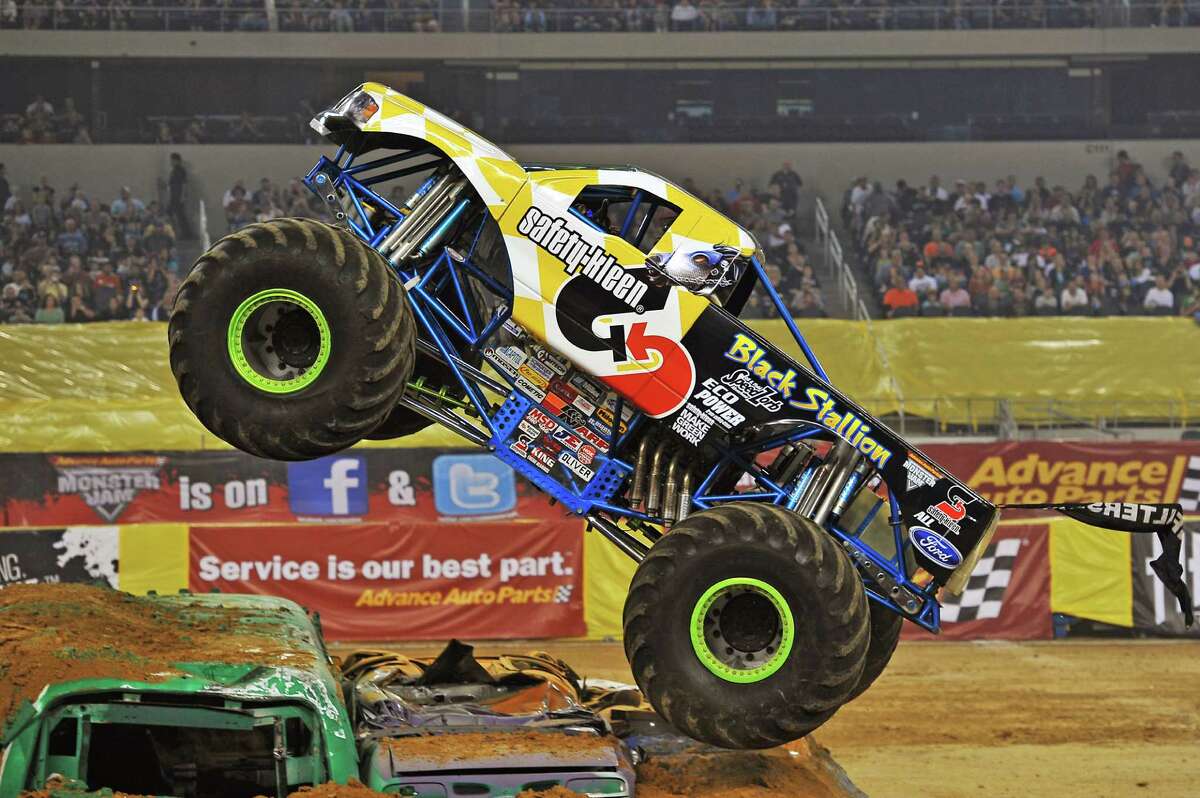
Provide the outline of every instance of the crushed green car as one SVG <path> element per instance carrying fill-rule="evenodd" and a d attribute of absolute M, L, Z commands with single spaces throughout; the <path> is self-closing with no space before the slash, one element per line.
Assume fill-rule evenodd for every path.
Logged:
<path fill-rule="evenodd" d="M 296 603 L 271 597 L 187 594 L 138 598 L 108 590 L 75 585 L 10 587 L 0 592 L 0 622 L 5 634 L 5 655 L 0 664 L 0 707 L 6 712 L 0 764 L 0 796 L 17 796 L 22 790 L 40 788 L 52 774 L 133 793 L 218 798 L 264 795 L 283 798 L 300 785 L 347 781 L 358 776 L 358 756 L 349 717 L 317 625 Z"/>

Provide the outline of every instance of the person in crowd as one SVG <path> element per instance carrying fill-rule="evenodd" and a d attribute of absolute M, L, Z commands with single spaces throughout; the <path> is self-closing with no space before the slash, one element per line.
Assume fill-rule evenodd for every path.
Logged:
<path fill-rule="evenodd" d="M 1143 308 L 1152 313 L 1174 313 L 1175 298 L 1173 293 L 1168 286 L 1166 277 L 1160 274 L 1155 279 L 1154 286 L 1148 289 L 1143 300 Z"/>
<path fill-rule="evenodd" d="M 65 320 L 65 316 L 64 311 L 60 304 L 59 299 L 54 293 L 43 296 L 41 305 L 35 315 L 35 322 L 41 324 L 62 324 Z"/>
<path fill-rule="evenodd" d="M 891 286 L 884 296 L 882 301 L 888 318 L 895 318 L 908 315 L 915 315 L 919 307 L 918 295 L 905 283 L 902 275 L 897 272 L 892 274 Z"/>
<path fill-rule="evenodd" d="M 169 198 L 167 213 L 174 221 L 179 234 L 185 241 L 194 239 L 188 213 L 185 207 L 186 194 L 188 189 L 189 179 L 180 153 L 176 152 L 170 155 L 170 171 L 168 180 Z"/>

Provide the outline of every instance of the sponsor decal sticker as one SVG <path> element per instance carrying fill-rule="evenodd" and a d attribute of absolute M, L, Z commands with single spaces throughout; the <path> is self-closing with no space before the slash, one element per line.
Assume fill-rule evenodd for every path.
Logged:
<path fill-rule="evenodd" d="M 692 401 L 704 407 L 710 416 L 721 426 L 728 430 L 738 426 L 745 422 L 745 416 L 732 407 L 739 401 L 739 396 L 733 391 L 714 378 L 706 378 L 699 389 L 692 397 Z"/>
<path fill-rule="evenodd" d="M 752 406 L 759 407 L 769 412 L 777 412 L 782 408 L 783 403 L 778 394 L 773 388 L 757 382 L 748 369 L 738 370 L 721 376 L 721 382 Z"/>
<path fill-rule="evenodd" d="M 712 418 L 704 411 L 689 403 L 683 407 L 676 417 L 672 425 L 672 430 L 683 439 L 694 446 L 698 446 L 713 426 Z"/>
<path fill-rule="evenodd" d="M 532 205 L 518 223 L 517 230 L 551 255 L 563 262 L 566 273 L 570 275 L 581 274 L 615 298 L 635 308 L 649 289 L 649 285 L 617 263 L 616 258 L 607 252 L 602 245 L 589 243 L 570 227 L 567 219 L 551 215 Z"/>
<path fill-rule="evenodd" d="M 907 459 L 902 463 L 907 475 L 906 487 L 909 492 L 918 488 L 931 486 L 936 483 L 937 477 L 910 453 Z"/>
<path fill-rule="evenodd" d="M 926 527 L 912 526 L 909 531 L 910 540 L 921 554 L 931 561 L 944 568 L 951 569 L 959 565 L 962 561 L 962 555 L 952 543 L 940 534 Z"/>

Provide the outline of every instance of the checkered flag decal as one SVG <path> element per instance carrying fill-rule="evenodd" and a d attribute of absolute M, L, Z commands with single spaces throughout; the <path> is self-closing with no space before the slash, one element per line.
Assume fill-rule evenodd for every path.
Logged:
<path fill-rule="evenodd" d="M 569 583 L 558 586 L 555 590 L 553 601 L 557 604 L 564 604 L 569 603 L 573 590 L 573 585 Z"/>
<path fill-rule="evenodd" d="M 989 545 L 978 562 L 968 581 L 966 588 L 960 596 L 948 596 L 941 610 L 941 621 L 946 622 L 957 622 L 997 618 L 1001 611 L 1005 592 L 1010 581 L 1013 567 L 1022 541 L 1018 538 L 1007 538 Z"/>
<path fill-rule="evenodd" d="M 1179 502 L 1184 512 L 1195 512 L 1200 510 L 1200 455 L 1192 455 L 1189 460 L 1188 467 L 1179 496 Z"/>

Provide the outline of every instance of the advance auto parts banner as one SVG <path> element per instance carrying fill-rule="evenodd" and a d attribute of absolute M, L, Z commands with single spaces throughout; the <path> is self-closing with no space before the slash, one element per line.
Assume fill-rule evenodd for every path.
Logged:
<path fill-rule="evenodd" d="M 1200 441 L 1160 442 L 1137 442 L 1120 443 L 1006 442 L 987 444 L 930 444 L 923 449 L 985 498 L 995 503 L 1112 502 L 1182 503 L 1185 512 L 1195 512 L 1200 498 Z"/>
<path fill-rule="evenodd" d="M 575 519 L 561 521 L 470 523 L 426 522 L 357 525 L 335 528 L 305 525 L 252 528 L 228 526 L 193 527 L 190 533 L 190 588 L 196 592 L 222 591 L 267 594 L 289 598 L 320 614 L 325 635 L 334 640 L 423 640 L 453 637 L 501 639 L 579 636 L 586 634 L 583 614 L 582 525 Z"/>
<path fill-rule="evenodd" d="M 315 521 L 341 523 L 376 520 L 457 518 L 487 520 L 520 517 L 560 518 L 563 511 L 552 509 L 545 497 L 489 454 L 428 449 L 355 449 L 311 461 L 292 463 L 264 460 L 236 451 L 162 452 L 111 454 L 0 454 L 0 526 L 60 526 L 89 524 L 178 522 L 195 524 Z"/>

